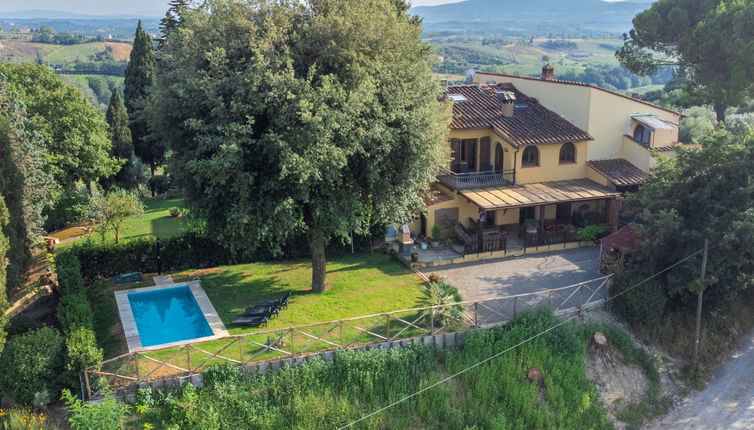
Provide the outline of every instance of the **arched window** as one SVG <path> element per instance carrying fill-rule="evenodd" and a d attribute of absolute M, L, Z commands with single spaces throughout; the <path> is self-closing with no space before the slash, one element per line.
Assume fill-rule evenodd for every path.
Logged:
<path fill-rule="evenodd" d="M 576 161 L 575 146 L 569 142 L 562 145 L 560 149 L 559 158 L 559 163 L 572 163 Z"/>
<path fill-rule="evenodd" d="M 634 130 L 633 139 L 638 142 L 647 145 L 650 143 L 650 130 L 642 125 L 638 125 Z"/>
<path fill-rule="evenodd" d="M 539 166 L 539 153 L 538 149 L 534 146 L 529 146 L 523 151 L 522 158 L 522 166 Z"/>

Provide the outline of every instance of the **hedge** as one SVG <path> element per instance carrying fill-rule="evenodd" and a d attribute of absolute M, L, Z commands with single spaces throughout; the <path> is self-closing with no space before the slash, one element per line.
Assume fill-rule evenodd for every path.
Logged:
<path fill-rule="evenodd" d="M 45 327 L 9 339 L 0 358 L 0 386 L 3 392 L 12 397 L 16 402 L 26 405 L 41 406 L 57 398 L 64 367 L 64 340 L 59 331 L 53 328 Z"/>
<path fill-rule="evenodd" d="M 62 296 L 59 302 L 57 312 L 57 316 L 64 333 L 68 334 L 79 328 L 93 329 L 93 313 L 91 305 L 84 291 L 75 291 Z"/>
<path fill-rule="evenodd" d="M 305 258 L 309 255 L 308 244 L 304 237 L 298 237 L 288 242 L 278 254 L 262 250 L 242 256 L 234 256 L 229 250 L 198 232 L 188 232 L 172 238 L 161 240 L 160 251 L 162 271 L 172 271 L 203 268 L 265 260 Z M 85 283 L 89 284 L 98 279 L 112 277 L 119 274 L 135 272 L 152 273 L 158 271 L 157 246 L 156 237 L 140 237 L 116 244 L 112 242 L 99 242 L 89 239 L 74 244 L 67 253 L 71 253 L 86 263 L 81 266 L 81 274 Z M 333 241 L 326 250 L 329 257 L 350 252 L 350 245 L 344 245 Z M 355 236 L 356 249 L 367 248 L 371 244 L 368 236 Z"/>
<path fill-rule="evenodd" d="M 55 267 L 59 285 L 61 292 L 64 294 L 77 291 L 83 291 L 84 283 L 82 277 L 80 260 L 76 255 L 69 252 L 62 252 L 55 257 Z"/>

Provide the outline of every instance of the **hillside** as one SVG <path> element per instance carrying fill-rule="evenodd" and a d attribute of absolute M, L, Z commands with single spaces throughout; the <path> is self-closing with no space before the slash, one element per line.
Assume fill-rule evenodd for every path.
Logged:
<path fill-rule="evenodd" d="M 127 43 L 113 42 L 95 42 L 71 45 L 60 45 L 36 43 L 24 40 L 16 40 L 0 39 L 0 59 L 7 61 L 36 61 L 40 59 L 44 62 L 51 64 L 65 64 L 77 61 L 85 61 L 97 53 L 105 51 L 109 46 L 112 50 L 112 56 L 115 61 L 127 60 L 131 50 L 131 45 Z"/>
<path fill-rule="evenodd" d="M 452 29 L 495 31 L 510 34 L 530 34 L 534 31 L 544 35 L 548 32 L 567 33 L 588 31 L 593 32 L 606 32 L 617 34 L 627 31 L 631 25 L 631 20 L 638 12 L 647 8 L 652 1 L 641 1 L 607 2 L 600 0 L 531 0 L 527 1 L 513 0 L 468 0 L 462 2 L 433 6 L 412 7 L 411 12 L 422 17 L 425 24 L 425 30 L 436 30 L 441 27 Z"/>

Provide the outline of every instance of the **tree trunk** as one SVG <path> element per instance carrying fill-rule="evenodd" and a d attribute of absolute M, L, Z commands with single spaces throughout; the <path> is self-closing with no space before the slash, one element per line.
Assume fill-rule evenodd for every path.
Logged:
<path fill-rule="evenodd" d="M 119 244 L 119 229 L 117 228 L 114 229 L 115 237 L 115 243 L 118 244 Z"/>
<path fill-rule="evenodd" d="M 721 123 L 725 123 L 725 113 L 726 107 L 725 103 L 724 103 L 720 101 L 716 101 L 714 104 L 714 108 L 716 115 L 716 119 L 718 123 L 723 122 Z"/>
<path fill-rule="evenodd" d="M 154 178 L 155 174 L 156 167 L 154 162 L 152 161 L 150 161 L 150 166 L 151 178 Z M 153 185 L 151 188 L 150 186 L 151 197 L 156 197 L 156 195 Z"/>
<path fill-rule="evenodd" d="M 312 261 L 312 291 L 315 293 L 320 293 L 325 290 L 326 274 L 325 242 L 324 237 L 320 231 L 314 230 L 310 230 L 307 235 Z"/>

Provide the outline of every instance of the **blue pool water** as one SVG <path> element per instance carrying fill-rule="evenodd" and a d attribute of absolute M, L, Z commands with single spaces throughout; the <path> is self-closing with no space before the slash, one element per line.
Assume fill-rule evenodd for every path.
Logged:
<path fill-rule="evenodd" d="M 128 297 L 140 337 L 141 343 L 144 347 L 208 336 L 214 335 L 197 302 L 188 286 L 181 286 L 144 292 L 130 293 Z"/>

